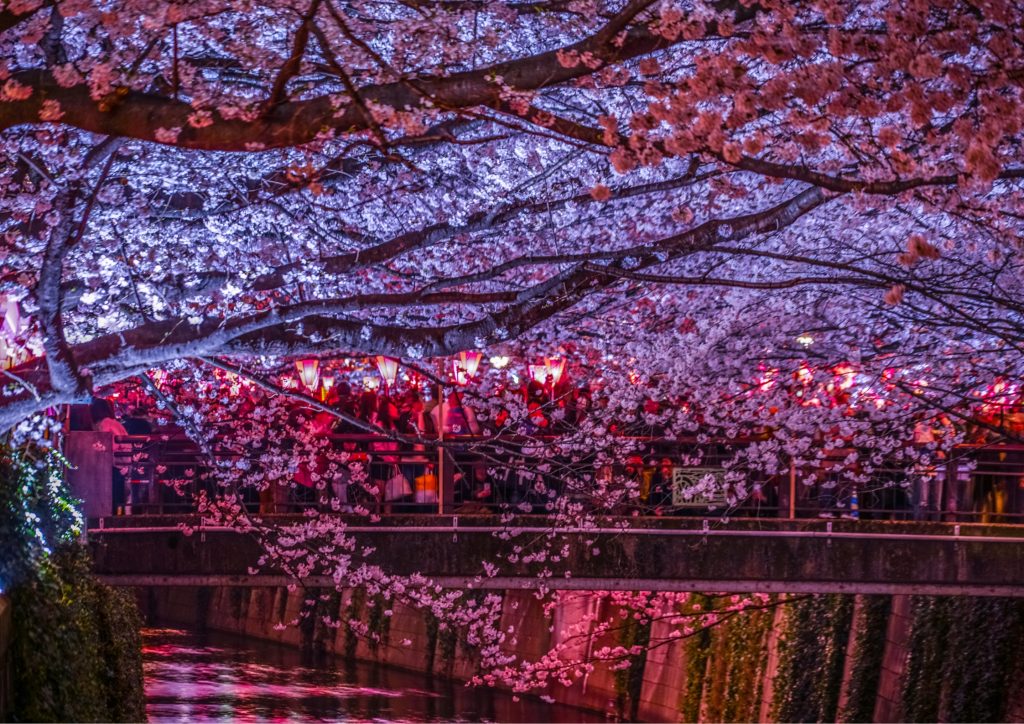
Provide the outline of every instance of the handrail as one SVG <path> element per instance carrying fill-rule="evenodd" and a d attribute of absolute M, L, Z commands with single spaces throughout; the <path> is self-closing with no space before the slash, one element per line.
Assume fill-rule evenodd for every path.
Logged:
<path fill-rule="evenodd" d="M 643 435 L 617 435 L 616 439 L 626 441 L 639 441 L 649 443 L 712 445 L 740 445 L 759 440 L 757 436 L 734 438 L 718 438 L 704 442 L 696 436 L 662 437 Z M 116 436 L 117 440 L 155 440 L 163 442 L 193 442 L 184 432 L 173 429 L 158 429 L 151 433 Z M 345 432 L 324 434 L 324 439 L 358 442 L 393 442 L 395 439 L 381 433 L 353 433 Z M 960 450 L 1024 451 L 1024 443 L 1003 442 L 991 443 L 969 443 L 965 442 L 956 444 L 953 449 Z M 564 436 L 556 434 L 540 434 L 529 436 L 503 434 L 500 439 L 504 442 L 514 442 L 556 441 Z M 494 439 L 491 435 L 449 434 L 445 435 L 444 440 L 470 443 L 488 441 Z M 833 456 L 841 457 L 856 449 L 855 445 L 841 448 L 833 448 L 828 453 Z M 437 441 L 437 434 L 422 434 L 418 436 L 425 441 Z M 926 447 L 933 443 L 922 443 L 908 442 L 907 447 Z"/>
<path fill-rule="evenodd" d="M 629 535 L 683 537 L 787 538 L 792 539 L 810 538 L 868 540 L 907 540 L 956 542 L 1024 543 L 1024 536 L 999 536 L 943 534 L 884 533 L 837 531 L 813 531 L 745 530 L 654 528 L 558 528 L 527 526 L 513 528 L 517 533 L 555 535 Z M 355 533 L 397 533 L 438 534 L 497 533 L 510 531 L 508 526 L 347 526 L 344 531 Z M 182 526 L 137 526 L 139 527 L 89 528 L 88 534 L 131 533 L 154 533 L 183 532 Z M 225 532 L 244 534 L 245 530 L 224 526 L 201 526 L 189 526 L 195 532 Z"/>

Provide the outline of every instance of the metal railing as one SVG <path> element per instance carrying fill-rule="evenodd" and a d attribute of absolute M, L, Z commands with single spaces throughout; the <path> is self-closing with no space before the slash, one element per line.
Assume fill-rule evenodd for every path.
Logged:
<path fill-rule="evenodd" d="M 723 501 L 681 500 L 667 470 L 718 470 L 740 442 L 699 446 L 695 441 L 644 440 L 639 460 L 624 460 L 601 472 L 633 476 L 639 489 L 639 501 L 621 504 L 616 513 L 672 516 L 706 516 L 727 511 L 729 515 L 792 518 L 827 517 L 993 523 L 1024 523 L 1024 445 L 961 446 L 950 458 L 926 470 L 891 465 L 875 469 L 869 481 L 854 484 L 830 469 L 850 451 L 837 449 L 817 470 L 820 480 L 811 486 L 800 482 L 806 470 L 756 478 L 756 492 L 732 507 Z M 585 488 L 565 487 L 556 475 L 543 476 L 515 460 L 513 439 L 503 454 L 485 456 L 474 449 L 478 440 L 464 437 L 436 450 L 391 449 L 393 441 L 379 435 L 351 434 L 330 436 L 332 451 L 350 455 L 341 475 L 311 486 L 313 473 L 323 475 L 326 470 L 297 470 L 292 479 L 258 490 L 256 486 L 242 486 L 235 491 L 250 510 L 266 513 L 300 512 L 312 508 L 349 512 L 358 508 L 378 513 L 492 512 L 509 507 L 544 507 L 550 492 L 587 502 L 589 493 Z M 220 490 L 212 466 L 245 464 L 250 477 L 259 478 L 262 450 L 242 450 L 219 446 L 205 453 L 181 434 L 117 437 L 114 462 L 131 489 L 128 508 L 133 514 L 191 512 L 201 491 L 212 494 Z M 683 465 L 698 454 L 700 466 Z M 542 493 L 535 489 L 538 478 L 546 484 Z"/>

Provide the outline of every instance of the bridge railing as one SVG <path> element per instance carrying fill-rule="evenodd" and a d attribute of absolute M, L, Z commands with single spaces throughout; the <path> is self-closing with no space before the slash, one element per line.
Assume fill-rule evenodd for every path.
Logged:
<path fill-rule="evenodd" d="M 722 500 L 688 499 L 681 495 L 677 477 L 696 474 L 719 474 L 736 443 L 699 446 L 695 441 L 645 439 L 639 453 L 592 474 L 632 476 L 640 492 L 639 502 L 620 503 L 615 512 L 673 516 L 704 516 L 728 511 L 730 515 L 791 518 L 824 517 L 1011 523 L 1024 523 L 1024 446 L 959 447 L 949 458 L 926 470 L 894 466 L 876 469 L 869 480 L 853 483 L 838 472 L 836 463 L 851 451 L 836 450 L 819 465 L 814 485 L 802 484 L 804 470 L 752 478 L 749 495 L 735 507 Z M 559 475 L 542 475 L 511 453 L 482 455 L 474 438 L 463 438 L 439 451 L 388 449 L 395 446 L 384 436 L 332 435 L 332 448 L 350 455 L 340 474 L 327 475 L 324 462 L 313 461 L 311 469 L 299 469 L 284 485 L 242 486 L 235 491 L 250 509 L 266 513 L 298 512 L 313 507 L 346 513 L 359 509 L 380 513 L 492 512 L 507 506 L 538 511 L 554 496 L 568 496 L 599 507 L 589 485 L 566 485 Z M 260 452 L 217 446 L 207 454 L 182 435 L 158 434 L 111 439 L 111 460 L 89 453 L 76 474 L 99 477 L 93 488 L 114 484 L 113 480 L 120 472 L 131 492 L 122 513 L 185 513 L 193 510 L 199 492 L 215 493 L 219 483 L 209 474 L 213 466 L 244 465 L 258 480 Z M 701 460 L 698 466 L 681 465 L 699 450 Z M 327 477 L 318 489 L 314 476 Z M 95 437 L 98 433 L 68 433 Z M 87 444 L 76 449 L 91 451 Z"/>

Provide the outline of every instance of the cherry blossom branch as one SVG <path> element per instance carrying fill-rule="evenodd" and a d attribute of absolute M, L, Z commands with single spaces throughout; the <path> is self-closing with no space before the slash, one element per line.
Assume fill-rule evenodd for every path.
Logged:
<path fill-rule="evenodd" d="M 59 193 L 57 208 L 59 223 L 50 233 L 36 286 L 36 296 L 39 306 L 39 319 L 44 335 L 43 339 L 51 385 L 55 390 L 65 392 L 80 392 L 90 390 L 90 385 L 81 374 L 75 361 L 64 331 L 64 301 L 61 283 L 65 256 L 81 241 L 100 190 L 104 184 L 111 169 L 119 141 L 107 138 L 91 151 L 87 162 L 99 160 L 105 156 L 106 160 L 86 202 L 76 229 L 74 229 L 74 213 L 80 189 L 79 184 Z"/>
<path fill-rule="evenodd" d="M 266 112 L 272 111 L 284 98 L 287 84 L 299 71 L 309 38 L 310 31 L 314 24 L 314 19 L 322 0 L 311 0 L 308 11 L 301 17 L 301 21 L 294 35 L 291 53 L 280 69 L 265 105 Z"/>
<path fill-rule="evenodd" d="M 353 105 L 338 113 L 331 98 L 326 96 L 298 101 L 283 101 L 257 120 L 220 119 L 198 128 L 188 121 L 195 109 L 187 102 L 129 89 L 116 106 L 102 111 L 90 97 L 88 86 L 61 87 L 47 71 L 31 70 L 12 75 L 13 81 L 34 91 L 27 99 L 0 103 L 0 130 L 39 121 L 43 99 L 58 101 L 63 112 L 62 122 L 96 133 L 168 143 L 183 148 L 230 151 L 291 147 L 311 142 L 327 128 L 352 133 L 370 128 L 361 108 Z M 398 109 L 423 110 L 425 95 L 441 108 L 454 109 L 491 105 L 500 98 L 500 87 L 490 79 L 501 77 L 506 86 L 526 91 L 560 84 L 594 72 L 581 64 L 568 68 L 558 61 L 559 52 L 588 53 L 608 61 L 620 62 L 669 46 L 672 42 L 642 26 L 625 31 L 622 43 L 611 49 L 602 30 L 567 47 L 446 76 L 426 76 L 413 80 L 417 90 L 411 89 L 409 80 L 366 86 L 358 90 L 361 97 L 376 105 Z"/>

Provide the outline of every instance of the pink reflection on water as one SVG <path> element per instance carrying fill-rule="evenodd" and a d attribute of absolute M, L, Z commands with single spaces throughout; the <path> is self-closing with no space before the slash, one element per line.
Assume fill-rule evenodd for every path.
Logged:
<path fill-rule="evenodd" d="M 219 635 L 205 636 L 177 629 L 151 629 L 144 631 L 144 662 L 148 719 L 152 722 L 210 722 L 389 721 L 427 722 L 432 721 L 598 721 L 604 719 L 566 707 L 556 707 L 526 699 L 514 703 L 510 696 L 489 690 L 467 690 L 463 685 L 433 681 L 414 673 L 363 665 L 348 665 L 340 661 L 324 668 L 304 666 L 297 651 L 269 644 Z"/>
<path fill-rule="evenodd" d="M 147 631 L 143 652 L 146 681 L 147 711 L 150 721 L 289 721 L 320 719 L 335 719 L 342 715 L 349 720 L 362 719 L 343 705 L 345 701 L 367 700 L 380 702 L 405 697 L 402 690 L 348 683 L 338 671 L 312 669 L 295 665 L 289 652 L 274 651 L 269 664 L 255 659 L 267 653 L 242 644 L 237 648 L 212 645 L 185 631 L 163 629 Z M 429 692 L 421 692 L 419 696 L 438 696 Z"/>

